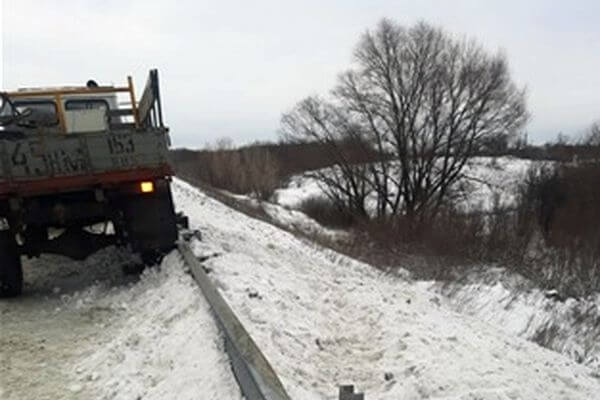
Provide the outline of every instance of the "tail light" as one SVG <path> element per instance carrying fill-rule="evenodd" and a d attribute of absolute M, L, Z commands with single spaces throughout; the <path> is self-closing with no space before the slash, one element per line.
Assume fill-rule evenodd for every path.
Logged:
<path fill-rule="evenodd" d="M 140 189 L 142 193 L 153 193 L 155 189 L 154 186 L 154 182 L 150 181 L 142 181 L 144 182 L 140 182 Z"/>

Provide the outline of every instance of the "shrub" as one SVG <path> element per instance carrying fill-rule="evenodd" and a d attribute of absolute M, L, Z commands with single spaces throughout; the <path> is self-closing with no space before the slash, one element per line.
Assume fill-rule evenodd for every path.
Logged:
<path fill-rule="evenodd" d="M 522 187 L 518 208 L 519 222 L 514 231 L 519 233 L 518 229 L 530 231 L 527 242 L 530 246 L 530 250 L 518 270 L 542 286 L 554 288 L 560 291 L 563 296 L 585 296 L 600 289 L 600 230 L 597 225 L 600 218 L 600 165 L 591 163 L 579 166 L 563 165 L 557 168 L 545 168 L 530 171 L 528 178 Z M 535 231 L 539 233 L 536 240 Z M 536 221 L 533 225 L 529 221 Z"/>
<path fill-rule="evenodd" d="M 323 225 L 334 228 L 348 228 L 354 225 L 357 219 L 352 213 L 335 204 L 327 198 L 321 197 L 312 197 L 303 201 L 300 206 L 300 210 Z"/>
<path fill-rule="evenodd" d="M 179 150 L 171 155 L 178 175 L 199 180 L 204 183 L 219 189 L 223 189 L 238 194 L 249 194 L 264 200 L 269 198 L 280 182 L 280 164 L 267 148 L 259 146 L 253 146 L 240 149 L 233 148 L 232 144 L 223 140 L 218 143 L 216 148 L 210 150 L 194 151 Z"/>

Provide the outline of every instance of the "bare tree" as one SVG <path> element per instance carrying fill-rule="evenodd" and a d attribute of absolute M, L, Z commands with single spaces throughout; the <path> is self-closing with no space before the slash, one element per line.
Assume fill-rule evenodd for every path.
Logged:
<path fill-rule="evenodd" d="M 585 136 L 584 140 L 584 144 L 586 144 L 592 146 L 600 146 L 600 122 L 596 122 L 591 125 L 591 126 Z"/>
<path fill-rule="evenodd" d="M 450 189 L 456 182 L 469 158 L 487 143 L 517 135 L 527 119 L 524 91 L 517 88 L 511 80 L 506 58 L 502 53 L 490 54 L 473 41 L 459 40 L 424 22 L 407 28 L 383 19 L 373 31 L 367 31 L 360 40 L 355 52 L 355 64 L 341 76 L 328 101 L 312 98 L 303 101 L 282 119 L 283 130 L 287 138 L 314 140 L 330 144 L 345 137 L 358 137 L 381 154 L 377 162 L 371 164 L 355 178 L 364 180 L 377 196 L 380 209 L 378 215 L 405 215 L 413 222 L 435 216 L 448 197 Z M 337 167 L 346 169 L 343 158 L 335 158 Z"/>
<path fill-rule="evenodd" d="M 363 216 L 367 215 L 365 202 L 369 192 L 365 176 L 368 165 L 353 163 L 354 157 L 349 152 L 350 147 L 346 144 L 353 142 L 363 146 L 361 127 L 354 123 L 344 109 L 317 97 L 309 97 L 299 103 L 292 112 L 282 115 L 282 129 L 285 139 L 289 141 L 311 141 L 320 143 L 328 154 L 334 167 L 329 170 L 319 170 L 308 173 L 321 183 L 326 195 L 338 206 L 347 209 L 356 215 Z"/>

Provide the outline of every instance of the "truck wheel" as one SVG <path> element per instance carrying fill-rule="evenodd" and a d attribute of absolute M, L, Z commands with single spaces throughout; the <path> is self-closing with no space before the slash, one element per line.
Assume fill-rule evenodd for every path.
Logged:
<path fill-rule="evenodd" d="M 150 266 L 159 265 L 163 259 L 164 255 L 162 252 L 154 250 L 150 250 L 141 253 L 141 257 L 142 261 L 145 266 Z"/>
<path fill-rule="evenodd" d="M 136 263 L 123 266 L 122 270 L 125 275 L 138 275 L 142 273 L 147 267 L 152 267 L 160 264 L 164 256 L 161 252 L 153 251 L 145 251 L 140 254 L 141 258 L 141 263 Z"/>
<path fill-rule="evenodd" d="M 10 231 L 0 231 L 0 297 L 2 298 L 19 296 L 22 292 L 23 276 L 21 261 L 18 249 L 14 236 Z"/>

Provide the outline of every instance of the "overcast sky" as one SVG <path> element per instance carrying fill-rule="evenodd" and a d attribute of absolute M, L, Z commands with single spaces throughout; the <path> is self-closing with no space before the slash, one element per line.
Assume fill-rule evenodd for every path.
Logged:
<path fill-rule="evenodd" d="M 318 93 L 325 94 L 335 83 L 336 75 L 348 66 L 359 35 L 385 17 L 407 24 L 425 20 L 443 27 L 450 32 L 474 37 L 492 51 L 502 49 L 507 53 L 515 80 L 528 88 L 528 101 L 532 119 L 527 128 L 530 140 L 540 142 L 554 138 L 558 132 L 577 134 L 600 116 L 600 4 L 597 0 L 550 1 L 546 0 L 452 0 L 317 0 L 288 1 L 280 0 L 226 1 L 76 0 L 0 0 L 2 4 L 2 88 L 13 89 L 20 86 L 81 84 L 93 77 L 100 83 L 124 84 L 126 75 L 132 74 L 140 91 L 149 68 L 157 67 L 161 74 L 165 113 L 175 146 L 200 147 L 221 137 L 229 137 L 239 144 L 257 140 L 277 139 L 280 115 L 305 96 Z"/>

